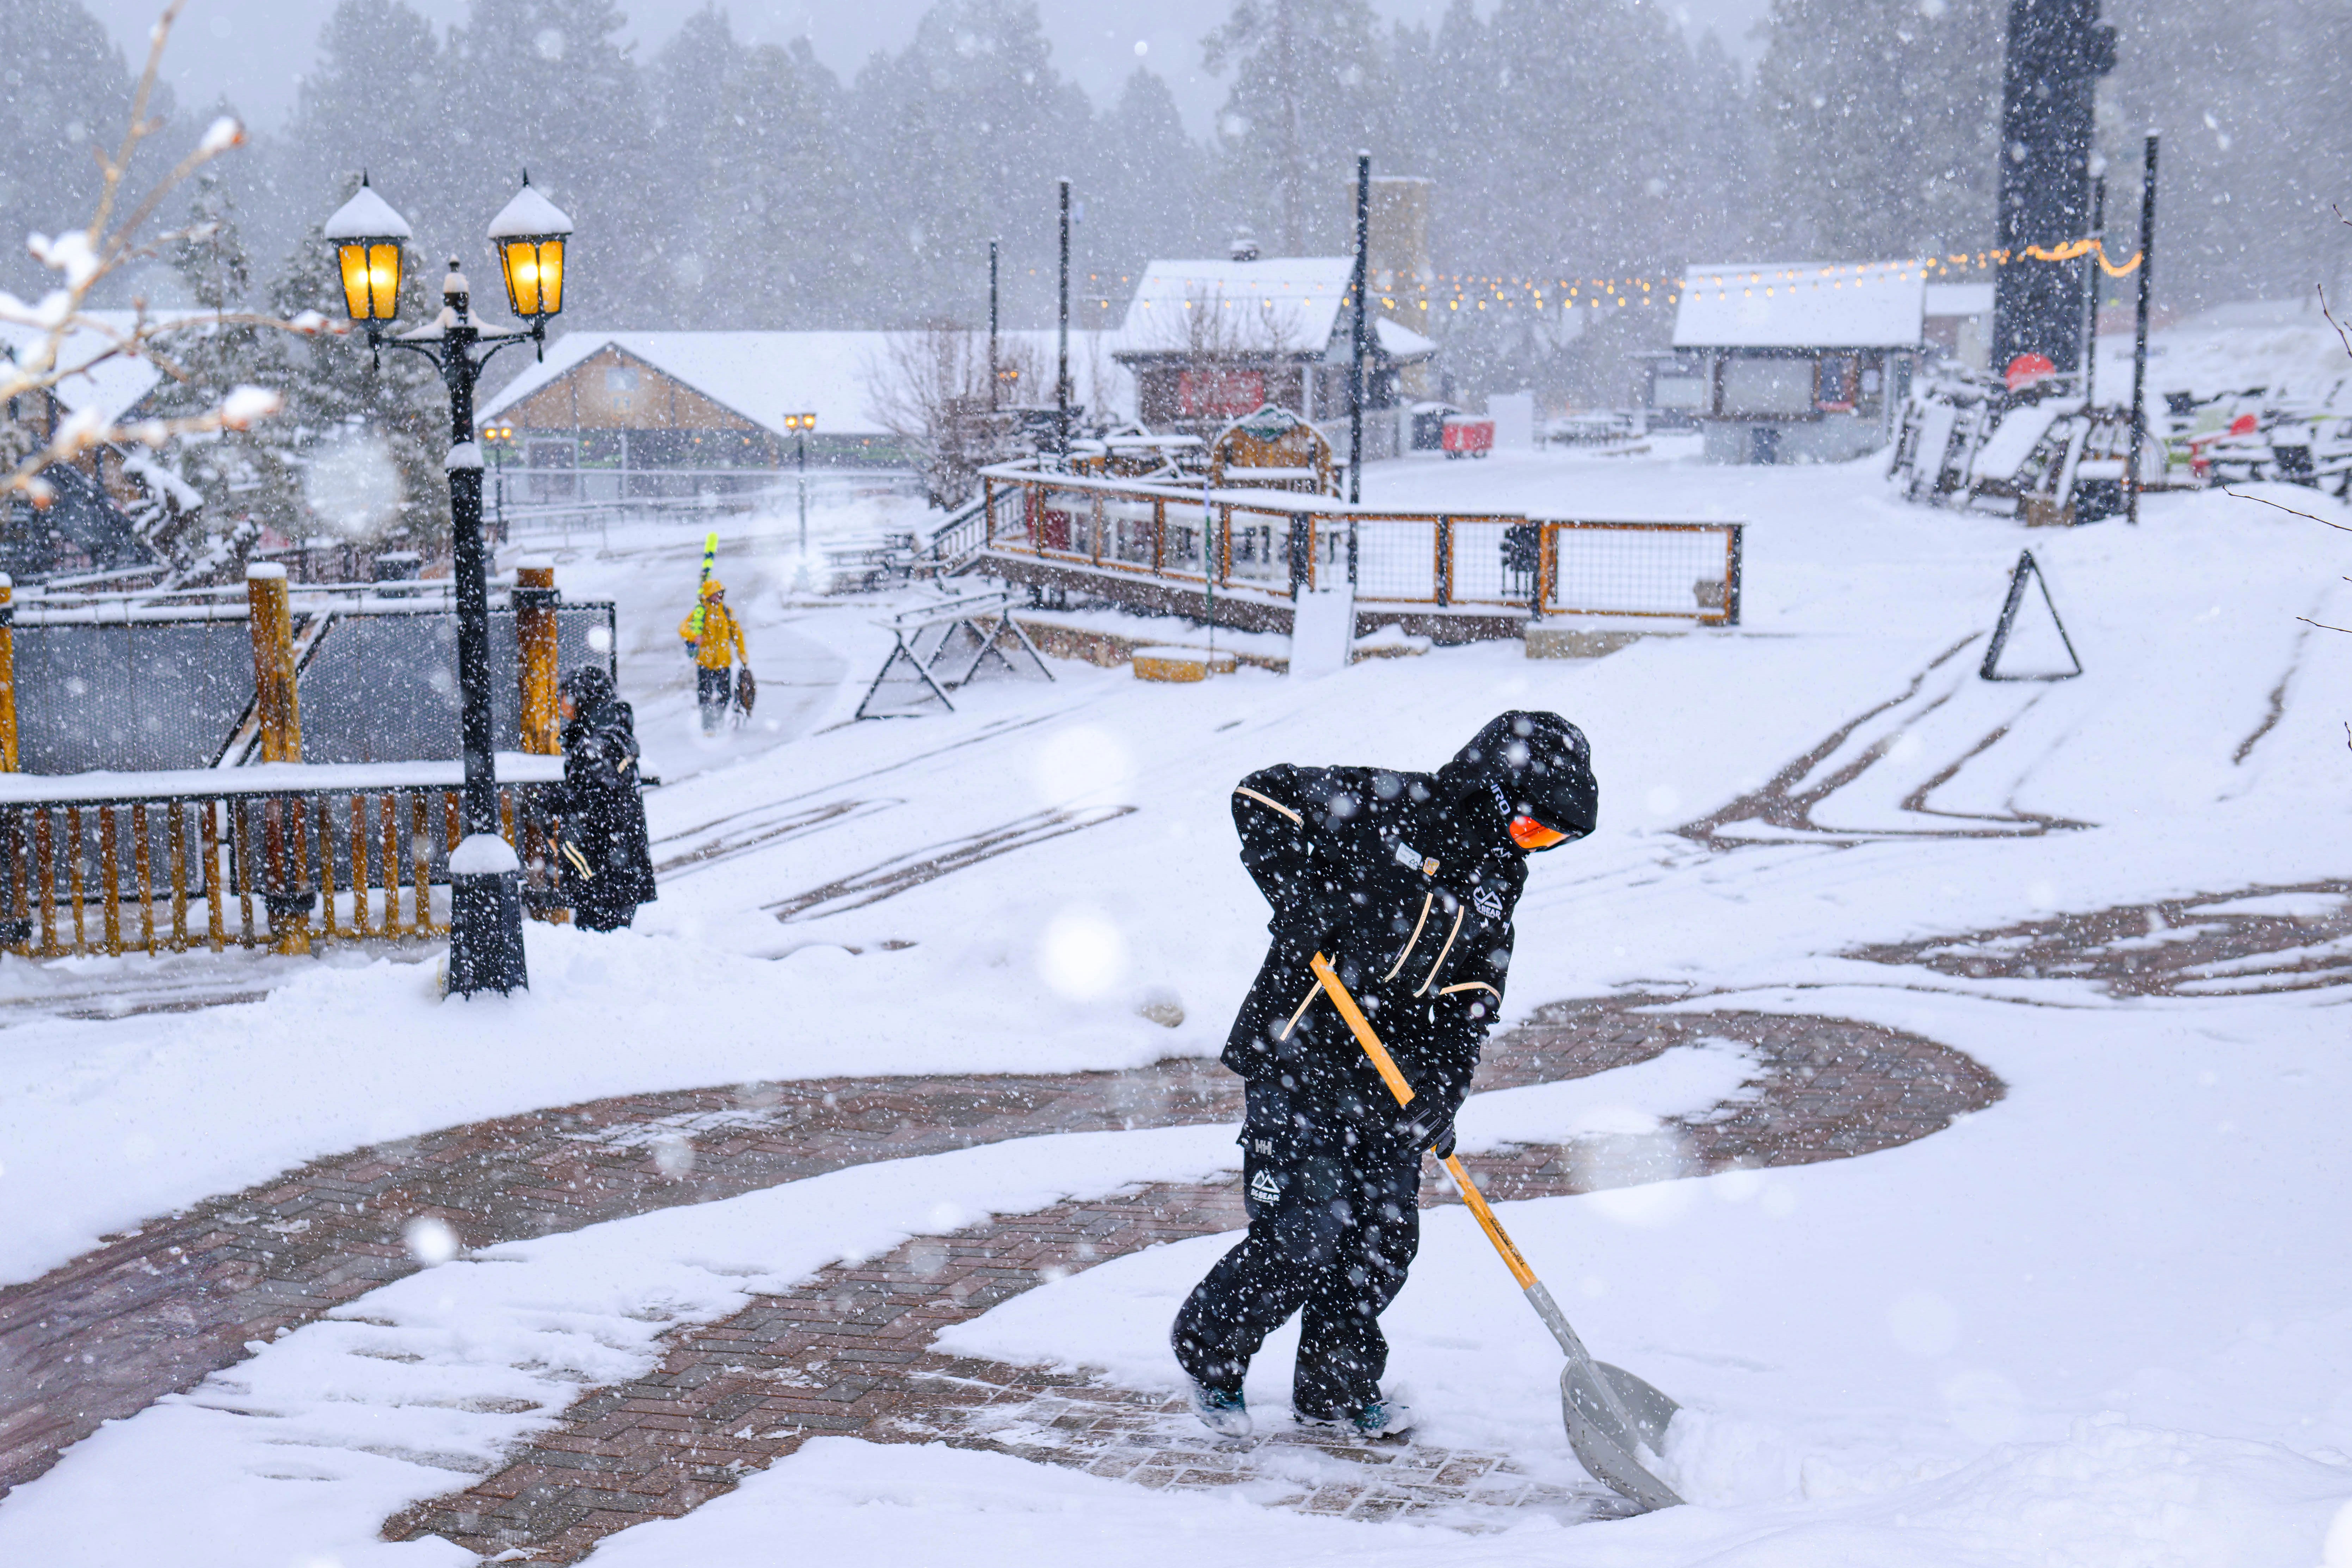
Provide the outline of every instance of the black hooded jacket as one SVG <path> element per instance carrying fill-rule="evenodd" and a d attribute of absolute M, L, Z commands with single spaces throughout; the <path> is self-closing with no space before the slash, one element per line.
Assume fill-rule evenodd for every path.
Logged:
<path fill-rule="evenodd" d="M 1467 1090 L 1486 1034 L 1501 1007 L 1514 943 L 1512 916 L 1527 876 L 1526 856 L 1507 833 L 1512 816 L 1528 815 L 1575 839 L 1591 831 L 1597 798 L 1583 735 L 1552 713 L 1504 713 L 1434 775 L 1351 766 L 1311 768 L 1283 764 L 1249 774 L 1232 797 L 1244 862 L 1272 906 L 1271 946 L 1221 1058 L 1246 1081 L 1277 1083 L 1313 1118 L 1358 1138 L 1419 1139 L 1450 1120 Z M 1411 1110 L 1401 1110 L 1313 978 L 1308 961 L 1318 951 L 1329 958 L 1417 1095 Z"/>
<path fill-rule="evenodd" d="M 564 783 L 552 803 L 562 820 L 562 843 L 558 851 L 562 889 L 583 926 L 603 929 L 626 921 L 637 905 L 656 900 L 656 892 L 638 774 L 638 750 L 631 706 L 618 698 L 603 668 L 590 665 L 567 678 L 563 688 L 575 705 L 575 714 L 563 727 Z"/>

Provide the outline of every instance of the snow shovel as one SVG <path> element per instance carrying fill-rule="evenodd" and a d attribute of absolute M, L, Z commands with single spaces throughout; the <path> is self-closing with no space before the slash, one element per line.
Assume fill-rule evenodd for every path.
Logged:
<path fill-rule="evenodd" d="M 1571 1449 L 1590 1473 L 1645 1511 L 1680 1504 L 1684 1500 L 1636 1457 L 1643 1447 L 1655 1456 L 1678 1405 L 1645 1381 L 1612 1364 L 1594 1361 L 1549 1292 L 1508 1237 L 1456 1155 L 1448 1155 L 1443 1163 L 1456 1189 L 1568 1359 L 1560 1378 L 1563 1419 Z M 1329 962 L 1318 952 L 1311 961 L 1311 970 L 1400 1105 L 1409 1104 L 1416 1096 Z"/>

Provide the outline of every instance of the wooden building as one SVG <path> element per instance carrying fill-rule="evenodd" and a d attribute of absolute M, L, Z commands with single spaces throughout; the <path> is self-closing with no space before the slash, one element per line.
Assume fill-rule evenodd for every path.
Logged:
<path fill-rule="evenodd" d="M 1856 264 L 1783 263 L 1692 268 L 1685 273 L 1673 341 L 1685 373 L 1674 389 L 1703 426 L 1707 458 L 1731 463 L 1847 460 L 1892 442 L 1923 344 L 1925 278 L 1916 261 Z"/>
<path fill-rule="evenodd" d="M 522 462 L 518 499 L 544 500 L 729 493 L 759 489 L 797 463 L 801 435 L 784 425 L 786 416 L 814 414 L 816 426 L 804 440 L 811 468 L 901 468 L 914 458 L 877 413 L 882 381 L 893 374 L 895 333 L 866 331 L 572 331 L 485 403 L 478 421 L 486 428 L 510 428 Z M 1119 410 L 1125 377 L 1102 374 L 1097 333 L 1072 332 L 1072 375 L 1079 401 Z M 1030 331 L 1003 336 L 1051 364 L 1053 333 Z"/>
<path fill-rule="evenodd" d="M 1246 243 L 1237 243 L 1234 257 L 1222 260 L 1162 260 L 1150 263 L 1138 286 L 1109 353 L 1135 376 L 1137 416 L 1151 429 L 1210 435 L 1265 405 L 1281 407 L 1328 431 L 1349 417 L 1348 379 L 1352 314 L 1348 293 L 1353 261 L 1348 257 L 1260 258 Z M 1366 410 L 1385 413 L 1391 437 L 1403 373 L 1430 360 L 1437 350 L 1432 340 L 1378 312 L 1370 323 L 1373 367 L 1366 390 Z"/>

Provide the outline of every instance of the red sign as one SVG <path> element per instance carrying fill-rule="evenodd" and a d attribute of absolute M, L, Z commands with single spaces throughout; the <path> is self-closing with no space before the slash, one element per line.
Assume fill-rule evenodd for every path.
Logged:
<path fill-rule="evenodd" d="M 2012 392 L 2056 374 L 2055 363 L 2046 356 L 2037 353 L 2026 353 L 2016 356 L 2009 364 L 2004 374 L 2007 389 Z"/>
<path fill-rule="evenodd" d="M 1265 404 L 1265 374 L 1258 371 L 1185 370 L 1179 374 L 1178 388 L 1180 409 L 1184 417 L 1235 418 L 1253 412 Z"/>

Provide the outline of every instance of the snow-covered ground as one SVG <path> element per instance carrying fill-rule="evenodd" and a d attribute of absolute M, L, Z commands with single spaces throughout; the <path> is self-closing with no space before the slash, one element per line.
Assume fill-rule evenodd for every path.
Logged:
<path fill-rule="evenodd" d="M 1744 626 L 1651 639 L 1600 661 L 1533 661 L 1496 644 L 1365 663 L 1314 682 L 1249 670 L 1189 688 L 1060 662 L 1053 682 L 972 688 L 951 716 L 843 723 L 888 645 L 871 607 L 791 602 L 791 519 L 724 531 L 719 569 L 748 620 L 763 724 L 704 742 L 672 630 L 691 598 L 699 528 L 645 529 L 561 560 L 565 592 L 622 601 L 623 681 L 666 787 L 648 797 L 659 858 L 712 851 L 670 872 L 635 931 L 605 938 L 532 925 L 528 996 L 445 1004 L 418 962 L 249 966 L 263 1000 L 187 1014 L 28 1023 L 0 1035 L 0 1281 L 35 1278 L 114 1231 L 328 1152 L 502 1113 L 638 1090 L 853 1072 L 1050 1071 L 1213 1053 L 1263 947 L 1263 908 L 1234 857 L 1226 791 L 1244 772 L 1283 759 L 1435 766 L 1496 708 L 1557 708 L 1591 734 L 1603 789 L 1600 831 L 1535 863 L 1507 1011 L 1634 985 L 1750 1009 L 1849 1016 L 1916 1031 L 1976 1057 L 2010 1086 L 1994 1108 L 1926 1141 L 1868 1157 L 1506 1205 L 1506 1219 L 1592 1344 L 1684 1400 L 1668 1462 L 1695 1505 L 1639 1520 L 1490 1534 L 1297 1517 L 1213 1493 L 1159 1493 L 985 1454 L 823 1439 L 686 1517 L 614 1535 L 591 1561 L 642 1568 L 771 1561 L 779 1543 L 851 1561 L 1123 1561 L 1145 1542 L 1233 1562 L 1991 1565 L 2352 1565 L 2352 1260 L 2347 1260 L 2345 991 L 2119 1001 L 2082 980 L 1969 980 L 1840 956 L 1859 945 L 2352 873 L 2352 641 L 2298 619 L 2352 626 L 2345 535 L 2224 494 L 2150 497 L 2143 523 L 2048 533 L 1892 500 L 1873 466 L 1723 470 L 1660 451 L 1634 458 L 1505 452 L 1480 465 L 1409 460 L 1367 474 L 1375 502 L 1748 520 Z M 449 1542 L 383 1542 L 378 1524 L 545 1421 L 567 1385 L 646 1363 L 666 1323 L 722 1316 L 749 1292 L 979 1215 L 1225 1168 L 1229 1132 L 1175 1129 L 1059 1136 L 876 1167 L 488 1250 L 382 1289 L 83 1444 L 0 1505 L 0 1562 L 462 1563 Z M 1561 1464 L 1554 1350 L 1460 1208 L 1430 1211 L 1422 1263 L 1391 1313 L 1394 1381 L 1424 1415 L 1426 1438 Z M 974 1353 L 1102 1368 L 1130 1387 L 1172 1386 L 1163 1338 L 1175 1302 L 1229 1237 L 1139 1252 L 1037 1287 L 950 1333 Z M 1497 1093 L 1465 1120 L 1470 1141 L 1555 1140 L 1612 1117 L 1690 1110 L 1734 1090 L 1738 1064 L 1689 1050 L 1571 1086 Z M 2061 683 L 1986 684 L 1973 674 L 2018 550 L 2038 556 L 2087 673 Z M 1713 849 L 1681 833 L 1876 709 L 1811 775 L 1869 761 L 1798 830 L 1737 826 Z M 123 965 L 84 959 L 30 978 L 10 959 L 0 985 L 109 981 Z M 1253 1402 L 1280 1410 L 1290 1352 L 1277 1341 L 1253 1373 Z M 879 506 L 825 517 L 830 536 L 887 526 Z M 2345 508 L 2285 489 L 2286 503 L 2352 524 Z M 901 875 L 947 847 L 944 875 Z"/>

